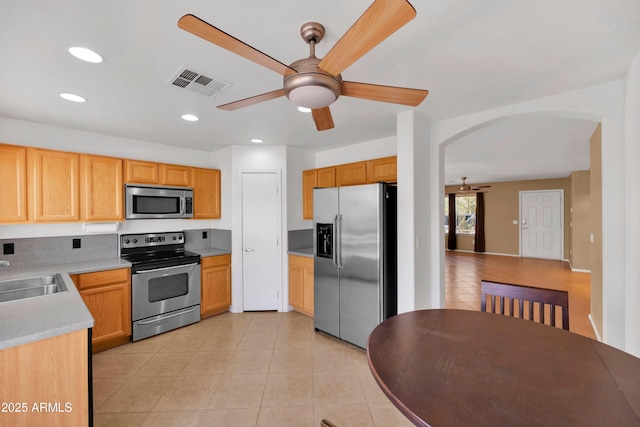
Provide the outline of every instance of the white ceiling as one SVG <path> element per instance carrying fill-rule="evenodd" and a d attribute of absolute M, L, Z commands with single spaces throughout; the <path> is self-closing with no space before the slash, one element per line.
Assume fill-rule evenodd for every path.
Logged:
<path fill-rule="evenodd" d="M 308 56 L 308 47 L 298 34 L 301 24 L 314 19 L 326 27 L 326 35 L 315 51 L 322 58 L 370 4 L 372 0 L 262 0 L 166 0 L 144 1 L 33 0 L 4 2 L 0 16 L 0 116 L 208 151 L 234 144 L 249 144 L 249 138 L 262 137 L 266 144 L 291 146 L 316 151 L 392 136 L 396 130 L 396 115 L 409 107 L 341 96 L 331 107 L 336 128 L 317 133 L 311 117 L 299 112 L 284 97 L 233 112 L 218 110 L 215 106 L 281 88 L 282 76 L 178 29 L 177 20 L 189 12 L 286 64 Z M 640 48 L 640 2 L 636 0 L 540 0 L 525 2 L 502 0 L 412 0 L 418 16 L 342 73 L 344 80 L 429 89 L 430 94 L 417 109 L 431 120 L 453 117 L 621 79 Z M 532 157 L 551 152 L 553 160 L 561 147 L 562 159 L 581 160 L 577 164 L 583 170 L 586 141 L 595 125 L 571 119 L 531 118 L 504 122 L 474 132 L 447 148 L 447 180 L 470 176 L 469 182 L 496 180 L 491 171 L 511 165 L 522 177 L 538 175 L 552 160 L 542 158 L 542 166 L 533 164 Z M 214 100 L 168 85 L 167 81 L 182 65 L 234 84 Z M 92 48 L 105 57 L 103 64 L 88 64 L 71 57 L 64 48 L 73 44 Z M 88 98 L 85 104 L 70 103 L 57 96 L 61 92 L 73 92 Z M 179 117 L 186 112 L 201 117 L 197 123 L 187 123 Z M 475 170 L 474 163 L 485 164 Z"/>

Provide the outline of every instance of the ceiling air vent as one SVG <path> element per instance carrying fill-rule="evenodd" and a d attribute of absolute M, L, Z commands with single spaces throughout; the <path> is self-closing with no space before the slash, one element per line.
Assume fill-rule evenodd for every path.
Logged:
<path fill-rule="evenodd" d="M 193 92 L 206 96 L 213 99 L 233 84 L 211 77 L 210 77 L 186 67 L 183 67 L 167 82 L 177 87 L 186 89 Z"/>

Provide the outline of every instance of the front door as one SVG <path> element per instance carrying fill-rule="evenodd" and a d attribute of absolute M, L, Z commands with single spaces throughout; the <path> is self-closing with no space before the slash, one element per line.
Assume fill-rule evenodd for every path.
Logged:
<path fill-rule="evenodd" d="M 242 172 L 242 196 L 243 288 L 243 307 L 245 311 L 272 310 L 277 310 L 279 305 L 281 277 L 281 268 L 280 231 L 281 227 L 280 214 L 280 178 L 277 172 Z"/>
<path fill-rule="evenodd" d="M 564 232 L 563 227 L 563 190 L 547 190 L 543 191 L 520 191 L 520 214 L 521 236 L 521 257 L 552 259 L 559 260 L 563 259 Z"/>

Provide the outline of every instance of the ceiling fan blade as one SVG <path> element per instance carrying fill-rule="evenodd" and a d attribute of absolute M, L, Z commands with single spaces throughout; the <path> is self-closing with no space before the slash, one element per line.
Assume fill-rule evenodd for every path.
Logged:
<path fill-rule="evenodd" d="M 317 130 L 320 131 L 326 130 L 334 128 L 334 124 L 331 113 L 329 107 L 322 107 L 324 108 L 312 109 L 312 113 L 314 121 L 316 125 Z"/>
<path fill-rule="evenodd" d="M 284 89 L 279 89 L 274 91 L 236 101 L 218 106 L 217 108 L 229 111 L 233 111 L 242 108 L 246 107 L 266 101 L 280 97 L 285 95 L 284 93 Z"/>
<path fill-rule="evenodd" d="M 282 75 L 287 75 L 296 74 L 295 70 L 228 34 L 191 14 L 187 14 L 178 20 L 178 27 L 201 38 L 219 46 L 229 51 L 274 71 Z"/>
<path fill-rule="evenodd" d="M 429 90 L 414 89 L 398 87 L 376 85 L 363 83 L 343 81 L 341 89 L 341 95 L 354 97 L 372 100 L 412 106 L 417 106 L 425 99 L 428 94 Z"/>
<path fill-rule="evenodd" d="M 339 74 L 361 57 L 415 17 L 417 12 L 407 0 L 376 0 L 331 49 L 318 65 L 322 69 L 334 75 Z"/>

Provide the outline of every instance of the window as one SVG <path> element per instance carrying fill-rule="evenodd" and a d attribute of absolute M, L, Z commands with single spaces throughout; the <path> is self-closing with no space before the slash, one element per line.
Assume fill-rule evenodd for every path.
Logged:
<path fill-rule="evenodd" d="M 475 223 L 476 201 L 477 200 L 475 195 L 468 196 L 456 196 L 456 234 L 475 234 Z M 445 197 L 445 233 L 448 233 L 449 229 L 449 211 L 448 194 Z"/>

